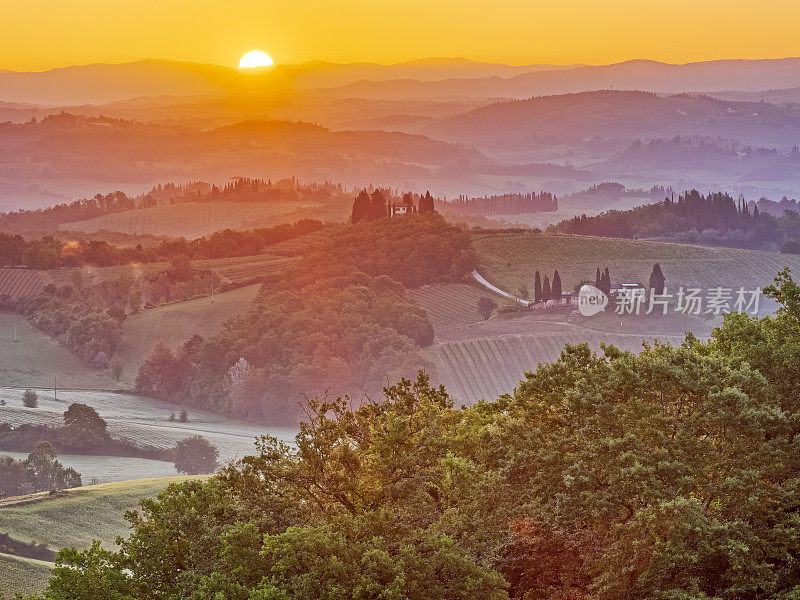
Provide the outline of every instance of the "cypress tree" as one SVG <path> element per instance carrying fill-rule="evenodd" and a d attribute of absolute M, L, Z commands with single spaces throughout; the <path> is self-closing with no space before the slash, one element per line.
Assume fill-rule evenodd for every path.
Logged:
<path fill-rule="evenodd" d="M 544 277 L 544 281 L 542 293 L 542 299 L 545 303 L 552 298 L 551 287 L 549 278 L 546 274 Z"/>
<path fill-rule="evenodd" d="M 611 286 L 611 281 L 609 269 L 610 268 L 606 267 L 603 273 L 601 281 L 601 285 L 600 289 L 606 294 L 610 294 Z"/>
<path fill-rule="evenodd" d="M 365 218 L 370 208 L 370 198 L 366 191 L 367 190 L 362 190 L 356 197 L 354 201 L 351 219 L 352 223 L 356 223 Z"/>
<path fill-rule="evenodd" d="M 535 304 L 542 301 L 542 291 L 541 278 L 538 269 L 535 274 L 534 297 Z"/>
<path fill-rule="evenodd" d="M 596 271 L 595 286 L 596 288 L 601 289 L 601 280 L 602 282 L 601 273 L 599 267 L 597 267 Z"/>
<path fill-rule="evenodd" d="M 560 276 L 557 270 L 554 273 L 552 282 L 551 291 L 552 297 L 555 301 L 560 303 L 562 291 L 562 287 L 561 283 Z"/>
<path fill-rule="evenodd" d="M 659 295 L 664 293 L 665 282 L 665 278 L 659 263 L 656 263 L 654 266 L 650 276 L 650 285 L 651 293 L 659 294 Z"/>

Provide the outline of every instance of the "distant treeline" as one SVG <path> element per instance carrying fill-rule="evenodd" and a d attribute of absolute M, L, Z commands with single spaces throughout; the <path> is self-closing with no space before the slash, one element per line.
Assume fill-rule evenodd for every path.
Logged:
<path fill-rule="evenodd" d="M 118 247 L 101 240 L 85 240 L 66 243 L 51 236 L 28 240 L 17 234 L 0 233 L 0 265 L 7 266 L 21 265 L 34 269 L 47 269 L 78 266 L 110 266 L 133 263 L 146 263 L 186 256 L 195 259 L 259 255 L 266 247 L 322 229 L 323 224 L 316 220 L 302 220 L 295 223 L 244 231 L 224 230 L 193 240 L 179 239 L 162 241 L 159 245 L 145 248 L 140 245 L 133 247 Z"/>
<path fill-rule="evenodd" d="M 470 198 L 466 196 L 460 196 L 456 199 L 449 201 L 439 201 L 436 208 L 443 212 L 464 215 L 483 215 L 524 214 L 528 213 L 551 212 L 558 210 L 558 202 L 556 196 L 548 192 L 542 191 L 538 193 L 533 192 L 525 194 L 508 194 Z"/>
<path fill-rule="evenodd" d="M 159 345 L 140 369 L 136 384 L 138 391 L 175 402 L 270 423 L 296 423 L 300 412 L 301 394 L 315 395 L 330 387 L 332 393 L 379 394 L 386 381 L 413 372 L 424 362 L 417 350 L 433 342 L 433 329 L 424 311 L 406 296 L 404 288 L 463 278 L 475 265 L 469 232 L 448 224 L 437 213 L 414 214 L 400 218 L 365 221 L 340 227 L 331 236 L 309 251 L 286 272 L 269 276 L 250 311 L 229 321 L 218 335 L 204 340 L 196 336 L 175 353 Z"/>
<path fill-rule="evenodd" d="M 326 203 L 337 200 L 346 201 L 350 196 L 341 184 L 329 182 L 319 183 L 300 183 L 295 177 L 276 181 L 242 178 L 237 178 L 222 187 L 202 181 L 181 184 L 171 183 L 155 185 L 149 192 L 132 197 L 121 191 L 112 192 L 40 209 L 14 211 L 0 214 L 0 222 L 5 231 L 42 231 L 57 230 L 61 224 L 84 220 L 108 214 L 168 204 L 211 201 L 241 202 L 295 202 Z"/>
<path fill-rule="evenodd" d="M 778 218 L 759 212 L 757 206 L 751 211 L 747 203 L 742 199 L 737 202 L 729 194 L 720 192 L 704 195 L 693 189 L 680 195 L 676 202 L 667 197 L 663 202 L 641 206 L 625 211 L 608 211 L 593 217 L 582 216 L 561 222 L 550 227 L 550 231 L 573 234 L 626 238 L 658 238 L 735 247 L 777 249 L 784 240 L 800 236 L 800 215 L 789 212 Z"/>

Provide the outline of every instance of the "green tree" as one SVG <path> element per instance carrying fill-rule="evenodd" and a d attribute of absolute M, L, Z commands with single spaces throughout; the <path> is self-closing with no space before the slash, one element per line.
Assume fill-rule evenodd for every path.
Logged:
<path fill-rule="evenodd" d="M 38 408 L 38 395 L 34 390 L 30 389 L 26 389 L 23 393 L 22 399 L 24 407 L 31 408 Z"/>
<path fill-rule="evenodd" d="M 486 321 L 490 318 L 492 314 L 498 307 L 497 303 L 492 299 L 486 296 L 479 298 L 478 303 L 478 312 Z"/>
<path fill-rule="evenodd" d="M 541 277 L 538 269 L 535 274 L 534 293 L 534 302 L 538 303 L 542 301 L 542 295 L 543 293 L 541 281 Z"/>
<path fill-rule="evenodd" d="M 173 459 L 175 468 L 180 472 L 192 475 L 212 473 L 216 470 L 219 453 L 216 447 L 201 436 L 196 435 L 177 442 L 173 451 Z"/>
<path fill-rule="evenodd" d="M 551 288 L 551 293 L 552 297 L 555 301 L 560 303 L 561 299 L 562 290 L 562 286 L 560 276 L 557 269 L 554 273 Z"/>

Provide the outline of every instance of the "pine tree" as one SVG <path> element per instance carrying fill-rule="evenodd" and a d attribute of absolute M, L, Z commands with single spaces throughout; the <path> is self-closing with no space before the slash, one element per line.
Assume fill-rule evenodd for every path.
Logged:
<path fill-rule="evenodd" d="M 535 274 L 534 295 L 534 302 L 538 303 L 542 301 L 542 291 L 541 278 L 538 269 Z"/>
<path fill-rule="evenodd" d="M 560 276 L 557 270 L 554 273 L 552 282 L 551 291 L 552 297 L 556 302 L 560 302 L 561 298 L 562 291 L 562 287 L 561 283 Z"/>
<path fill-rule="evenodd" d="M 552 297 L 551 287 L 550 283 L 549 276 L 545 275 L 542 293 L 542 301 L 546 302 L 553 298 Z"/>
<path fill-rule="evenodd" d="M 602 280 L 600 268 L 598 266 L 596 270 L 595 287 L 601 290 L 601 282 Z"/>

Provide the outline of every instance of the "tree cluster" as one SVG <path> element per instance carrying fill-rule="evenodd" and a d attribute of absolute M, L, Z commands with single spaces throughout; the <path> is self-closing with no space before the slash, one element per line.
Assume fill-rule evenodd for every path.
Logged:
<path fill-rule="evenodd" d="M 461 195 L 456 199 L 438 204 L 441 211 L 463 215 L 490 215 L 521 214 L 558 211 L 558 202 L 556 196 L 548 192 L 542 191 L 538 193 L 533 192 L 524 194 L 517 193 L 471 198 Z"/>
<path fill-rule="evenodd" d="M 57 454 L 52 445 L 47 442 L 38 442 L 26 459 L 17 461 L 8 456 L 0 455 L 0 498 L 53 490 L 63 489 L 81 486 L 81 475 L 71 468 L 64 468 L 62 464 L 56 460 Z"/>
<path fill-rule="evenodd" d="M 0 451 L 31 452 L 40 442 L 48 442 L 58 453 L 116 456 L 144 458 L 159 460 L 170 460 L 172 456 L 169 451 L 151 446 L 140 445 L 125 439 L 115 439 L 107 432 L 107 424 L 92 407 L 81 403 L 72 403 L 63 415 L 63 424 L 58 426 L 30 423 L 24 423 L 14 427 L 7 423 L 0 424 Z"/>
<path fill-rule="evenodd" d="M 800 215 L 788 211 L 780 218 L 760 213 L 756 205 L 751 212 L 748 204 L 742 198 L 738 202 L 725 193 L 713 193 L 705 196 L 694 190 L 681 194 L 676 202 L 667 197 L 663 202 L 641 206 L 625 211 L 611 210 L 593 217 L 582 215 L 548 227 L 549 231 L 571 234 L 626 238 L 662 238 L 735 247 L 777 249 L 785 238 L 800 235 Z"/>
<path fill-rule="evenodd" d="M 145 248 L 140 245 L 133 247 L 118 247 L 101 240 L 82 240 L 66 242 L 52 236 L 26 240 L 18 234 L 0 233 L 0 265 L 11 266 L 21 265 L 33 269 L 53 269 L 61 267 L 123 265 L 133 263 L 150 263 L 185 256 L 195 259 L 224 258 L 262 254 L 267 247 L 323 229 L 323 224 L 316 220 L 300 220 L 295 223 L 243 231 L 235 230 L 225 230 L 192 240 L 181 239 L 165 240 L 154 246 Z"/>
<path fill-rule="evenodd" d="M 205 340 L 195 336 L 175 351 L 159 345 L 141 367 L 136 382 L 137 390 L 149 395 L 259 421 L 294 423 L 299 416 L 299 396 L 330 388 L 339 393 L 378 393 L 388 378 L 415 371 L 424 362 L 417 350 L 433 342 L 433 329 L 424 311 L 405 296 L 405 287 L 459 279 L 474 266 L 469 234 L 444 222 L 438 215 L 416 214 L 407 219 L 388 219 L 345 226 L 307 253 L 286 272 L 268 278 L 250 311 L 229 321 L 218 335 Z"/>

